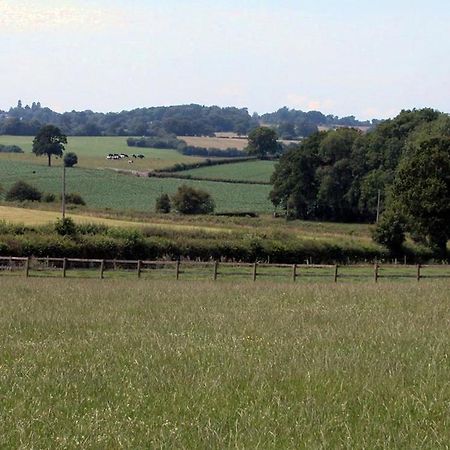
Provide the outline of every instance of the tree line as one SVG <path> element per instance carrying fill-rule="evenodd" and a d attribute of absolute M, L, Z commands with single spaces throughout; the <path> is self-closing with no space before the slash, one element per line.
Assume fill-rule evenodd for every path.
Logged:
<path fill-rule="evenodd" d="M 58 113 L 36 102 L 24 106 L 19 99 L 18 105 L 6 111 L 0 111 L 0 134 L 9 135 L 35 135 L 43 125 L 50 124 L 57 126 L 67 135 L 94 136 L 158 136 L 162 134 L 174 134 L 178 136 L 203 136 L 212 135 L 217 132 L 233 132 L 244 136 L 263 123 L 275 129 L 280 137 L 288 139 L 308 136 L 317 131 L 317 127 L 322 125 L 329 126 L 348 125 L 352 126 L 365 125 L 369 123 L 357 121 L 353 116 L 341 119 L 332 115 L 327 116 L 317 111 L 306 112 L 284 108 L 274 113 L 261 115 L 256 114 L 250 115 L 247 108 L 205 106 L 193 104 L 187 105 L 140 108 L 128 111 L 101 113 L 89 110 Z"/>
<path fill-rule="evenodd" d="M 395 118 L 378 124 L 371 132 L 364 134 L 355 128 L 345 128 L 324 132 L 317 132 L 282 155 L 272 178 L 273 188 L 269 196 L 275 206 L 283 208 L 288 216 L 304 219 L 350 222 L 375 222 L 379 205 L 384 213 L 375 238 L 394 252 L 398 250 L 405 239 L 404 233 L 408 231 L 413 239 L 431 246 L 444 256 L 447 240 L 450 236 L 450 116 L 427 107 L 421 110 L 403 111 Z"/>

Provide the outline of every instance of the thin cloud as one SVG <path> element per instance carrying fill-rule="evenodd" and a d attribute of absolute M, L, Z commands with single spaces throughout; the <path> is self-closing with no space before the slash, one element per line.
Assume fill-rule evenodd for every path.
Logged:
<path fill-rule="evenodd" d="M 108 10 L 91 7 L 82 7 L 75 4 L 70 4 L 59 2 L 57 5 L 47 2 L 43 6 L 43 2 L 31 1 L 20 2 L 8 0 L 0 0 L 0 28 L 5 31 L 40 31 L 48 29 L 87 28 L 95 28 L 113 25 L 119 25 L 123 22 L 119 11 L 115 11 L 110 8 Z"/>

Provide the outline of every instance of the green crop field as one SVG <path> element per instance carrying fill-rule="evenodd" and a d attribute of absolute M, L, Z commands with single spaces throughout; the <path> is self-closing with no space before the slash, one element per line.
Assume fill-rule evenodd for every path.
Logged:
<path fill-rule="evenodd" d="M 174 150 L 155 149 L 128 147 L 126 143 L 126 137 L 70 137 L 69 135 L 66 150 L 74 152 L 78 155 L 80 167 L 89 168 L 113 168 L 131 170 L 142 170 L 161 169 L 179 163 L 191 163 L 204 160 L 203 158 L 197 157 L 184 156 Z M 25 154 L 4 154 L 0 153 L 0 164 L 4 161 L 14 161 L 29 162 L 35 164 L 47 165 L 47 157 L 37 157 L 31 153 L 33 137 L 27 136 L 0 136 L 0 144 L 9 145 L 17 145 L 24 150 Z M 143 159 L 135 159 L 133 164 L 129 164 L 127 159 L 114 161 L 105 159 L 108 153 L 142 154 L 146 157 Z M 61 161 L 53 157 L 54 165 L 60 165 Z"/>
<path fill-rule="evenodd" d="M 0 314 L 0 448 L 386 448 L 447 448 L 450 441 L 450 368 L 448 351 L 450 342 L 448 282 L 397 284 L 292 285 L 265 282 L 225 284 L 162 281 L 21 279 L 13 278 L 1 279 Z"/>
<path fill-rule="evenodd" d="M 274 169 L 275 163 L 272 161 L 251 161 L 246 162 L 205 167 L 183 171 L 182 174 L 188 174 L 195 177 L 221 179 L 236 180 L 252 181 L 269 182 Z"/>
<path fill-rule="evenodd" d="M 101 209 L 108 208 L 115 210 L 142 211 L 153 211 L 156 199 L 163 191 L 172 195 L 181 184 L 186 184 L 209 191 L 215 201 L 217 211 L 231 210 L 240 211 L 270 212 L 272 207 L 268 197 L 270 186 L 233 184 L 216 182 L 150 178 L 141 178 L 119 174 L 112 171 L 77 168 L 67 169 L 67 192 L 79 192 L 87 203 L 88 207 Z M 6 189 L 19 179 L 29 182 L 44 192 L 60 193 L 61 188 L 61 167 L 47 167 L 42 165 L 25 162 L 0 159 L 0 183 Z"/>

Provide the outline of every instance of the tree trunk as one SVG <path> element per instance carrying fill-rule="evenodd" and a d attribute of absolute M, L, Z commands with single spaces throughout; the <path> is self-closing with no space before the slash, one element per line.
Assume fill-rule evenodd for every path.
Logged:
<path fill-rule="evenodd" d="M 48 158 L 48 167 L 51 167 L 51 154 L 49 153 L 47 154 Z"/>

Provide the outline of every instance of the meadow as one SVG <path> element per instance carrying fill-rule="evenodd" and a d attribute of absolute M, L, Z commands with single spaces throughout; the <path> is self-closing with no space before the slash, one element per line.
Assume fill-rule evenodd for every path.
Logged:
<path fill-rule="evenodd" d="M 240 163 L 197 168 L 188 170 L 182 172 L 183 175 L 190 175 L 194 177 L 219 179 L 252 181 L 259 182 L 269 182 L 272 174 L 274 170 L 275 162 L 271 161 L 249 161 Z"/>
<path fill-rule="evenodd" d="M 204 160 L 204 158 L 198 157 L 185 156 L 174 150 L 128 147 L 126 141 L 127 137 L 87 137 L 69 136 L 66 148 L 66 152 L 75 152 L 79 160 L 78 166 L 84 168 L 113 168 L 125 170 L 148 170 L 159 169 L 171 166 L 178 163 L 194 163 Z M 26 153 L 22 154 L 4 154 L 0 153 L 0 165 L 4 161 L 15 161 L 43 165 L 47 164 L 47 157 L 37 157 L 31 152 L 33 137 L 27 136 L 3 136 L 0 136 L 0 144 L 9 145 L 18 145 Z M 127 159 L 113 161 L 105 159 L 109 153 L 142 154 L 146 157 L 143 159 L 134 159 L 133 164 L 129 164 Z M 61 165 L 61 160 L 56 158 L 52 158 L 52 163 L 56 166 Z"/>
<path fill-rule="evenodd" d="M 263 283 L 229 283 L 107 280 L 78 280 L 1 279 L 0 316 L 0 340 L 2 348 L 0 364 L 0 448 L 388 448 L 447 448 L 450 437 L 450 371 L 448 349 L 450 341 L 448 282 L 397 284 L 381 284 L 303 285 Z"/>
<path fill-rule="evenodd" d="M 258 185 L 249 186 L 240 184 L 188 180 L 149 178 L 145 178 L 120 174 L 113 171 L 89 169 L 75 167 L 67 171 L 67 192 L 76 192 L 80 193 L 90 208 L 130 211 L 154 211 L 155 200 L 162 193 L 173 194 L 181 184 L 185 184 L 206 190 L 211 194 L 215 202 L 217 211 L 255 211 L 261 213 L 270 213 L 273 209 L 268 197 L 270 186 Z M 16 161 L 9 159 L 0 159 L 0 183 L 7 189 L 18 180 L 24 180 L 45 192 L 59 193 L 61 189 L 61 169 L 57 167 L 49 167 L 30 162 Z"/>

